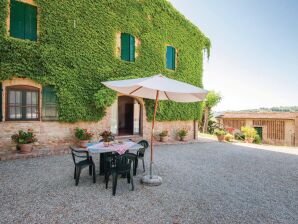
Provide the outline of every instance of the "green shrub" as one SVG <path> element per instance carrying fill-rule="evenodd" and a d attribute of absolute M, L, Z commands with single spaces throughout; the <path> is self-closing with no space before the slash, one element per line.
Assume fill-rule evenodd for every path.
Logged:
<path fill-rule="evenodd" d="M 178 129 L 177 135 L 181 138 L 185 137 L 186 135 L 187 137 L 188 130 L 186 129 L 180 129 L 179 131 Z"/>
<path fill-rule="evenodd" d="M 218 136 L 225 135 L 226 135 L 226 131 L 222 129 L 215 129 L 214 132 L 214 134 Z"/>
<path fill-rule="evenodd" d="M 28 144 L 33 143 L 37 141 L 37 139 L 34 133 L 33 134 L 33 130 L 29 129 L 28 130 L 27 132 L 26 132 L 22 130 L 20 130 L 19 129 L 18 134 L 15 134 L 11 136 L 12 141 L 18 144 Z"/>
<path fill-rule="evenodd" d="M 75 130 L 75 137 L 80 140 L 91 140 L 93 136 L 93 134 L 92 133 L 87 131 L 87 129 L 83 129 L 78 127 Z"/>
<path fill-rule="evenodd" d="M 169 131 L 166 130 L 162 131 L 159 135 L 160 137 L 164 137 L 168 136 L 168 132 Z"/>
<path fill-rule="evenodd" d="M 258 144 L 262 144 L 262 140 L 260 136 L 257 134 L 254 139 L 253 143 Z"/>
<path fill-rule="evenodd" d="M 253 139 L 257 136 L 257 132 L 253 127 L 247 126 L 243 126 L 245 127 L 241 127 L 241 133 L 242 131 L 245 137 L 245 139 L 249 139 L 249 138 Z"/>

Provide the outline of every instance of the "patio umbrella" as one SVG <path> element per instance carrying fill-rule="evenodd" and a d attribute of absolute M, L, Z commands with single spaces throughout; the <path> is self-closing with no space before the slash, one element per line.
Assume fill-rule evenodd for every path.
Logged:
<path fill-rule="evenodd" d="M 189 84 L 171 79 L 164 76 L 160 74 L 150 77 L 134 79 L 112 81 L 102 82 L 107 87 L 123 94 L 144 98 L 151 99 L 155 99 L 154 111 L 152 123 L 150 151 L 150 175 L 144 176 L 142 180 L 146 183 L 150 185 L 157 185 L 161 184 L 162 179 L 158 176 L 152 175 L 153 155 L 153 143 L 154 125 L 156 117 L 156 113 L 158 105 L 158 100 L 169 100 L 182 103 L 203 101 L 208 92 L 208 91 Z"/>

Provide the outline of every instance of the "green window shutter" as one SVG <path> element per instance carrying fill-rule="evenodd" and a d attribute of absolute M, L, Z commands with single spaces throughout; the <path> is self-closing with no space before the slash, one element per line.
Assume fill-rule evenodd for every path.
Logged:
<path fill-rule="evenodd" d="M 37 8 L 34 6 L 33 6 L 26 4 L 25 7 L 25 39 L 27 39 L 35 41 L 37 40 Z"/>
<path fill-rule="evenodd" d="M 43 87 L 42 94 L 42 119 L 45 120 L 56 120 L 58 119 L 57 106 L 57 98 L 56 93 L 53 87 L 47 86 L 45 87 Z"/>
<path fill-rule="evenodd" d="M 24 39 L 25 37 L 25 20 L 24 22 L 25 14 L 25 4 L 13 0 L 11 1 L 10 14 L 10 35 L 13 37 L 20 38 Z"/>
<path fill-rule="evenodd" d="M 3 118 L 2 109 L 2 83 L 0 83 L 0 121 L 1 123 Z"/>
<path fill-rule="evenodd" d="M 130 59 L 129 55 L 130 35 L 125 33 L 122 33 L 121 36 L 121 59 L 127 61 L 131 60 Z"/>
<path fill-rule="evenodd" d="M 173 70 L 175 70 L 176 58 L 176 50 L 175 48 L 171 46 L 167 46 L 166 53 L 166 68 Z"/>
<path fill-rule="evenodd" d="M 176 66 L 176 50 L 173 46 L 172 48 L 172 69 L 175 70 Z"/>
<path fill-rule="evenodd" d="M 135 37 L 131 35 L 130 36 L 130 52 L 129 50 L 130 57 L 130 61 L 135 61 Z"/>
<path fill-rule="evenodd" d="M 127 61 L 135 61 L 135 37 L 129 34 L 123 33 L 121 35 L 121 59 Z"/>

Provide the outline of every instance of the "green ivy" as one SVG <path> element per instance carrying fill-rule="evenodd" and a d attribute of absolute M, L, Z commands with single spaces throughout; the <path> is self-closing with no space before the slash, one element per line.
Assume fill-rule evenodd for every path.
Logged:
<path fill-rule="evenodd" d="M 41 84 L 54 86 L 57 92 L 58 102 L 59 120 L 67 122 L 101 120 L 105 114 L 105 108 L 110 105 L 115 98 L 115 93 L 105 90 L 101 82 L 108 80 L 126 79 L 130 77 L 144 77 L 161 73 L 172 78 L 202 87 L 202 74 L 203 52 L 205 48 L 209 57 L 210 42 L 197 27 L 191 23 L 165 0 L 108 0 L 95 1 L 91 0 L 70 0 L 58 1 L 36 0 L 39 9 L 39 35 L 38 42 L 17 39 L 7 36 L 6 21 L 8 10 L 8 0 L 0 0 L 0 81 L 16 77 L 28 77 Z M 161 102 L 156 120 L 187 120 L 198 119 L 201 113 L 201 103 L 181 104 L 170 102 Z M 116 56 L 116 32 L 124 32 L 132 34 L 141 40 L 141 45 L 138 49 L 139 55 L 133 63 L 123 61 Z M 166 70 L 166 43 L 174 46 L 178 51 L 178 61 L 176 71 Z M 152 119 L 153 101 L 147 99 L 145 102 L 148 119 Z"/>

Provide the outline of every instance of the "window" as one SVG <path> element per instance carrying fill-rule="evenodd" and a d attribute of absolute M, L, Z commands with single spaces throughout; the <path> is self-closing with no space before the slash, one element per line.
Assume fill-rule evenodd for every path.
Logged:
<path fill-rule="evenodd" d="M 166 68 L 173 70 L 175 70 L 176 66 L 176 50 L 175 48 L 171 46 L 167 46 L 166 51 Z"/>
<path fill-rule="evenodd" d="M 7 107 L 6 116 L 7 120 L 38 120 L 39 118 L 39 91 L 37 88 L 29 87 L 15 86 L 13 87 L 8 87 L 7 90 Z"/>
<path fill-rule="evenodd" d="M 11 0 L 10 13 L 10 36 L 23 39 L 27 39 L 35 41 L 37 40 L 37 7 L 27 4 L 15 0 Z"/>
<path fill-rule="evenodd" d="M 42 94 L 42 119 L 45 120 L 56 120 L 58 119 L 57 104 L 57 99 L 56 92 L 53 87 L 52 87 L 46 86 L 48 87 L 43 87 Z"/>
<path fill-rule="evenodd" d="M 135 61 L 135 37 L 129 34 L 123 33 L 121 33 L 121 59 L 123 60 L 132 62 Z"/>

